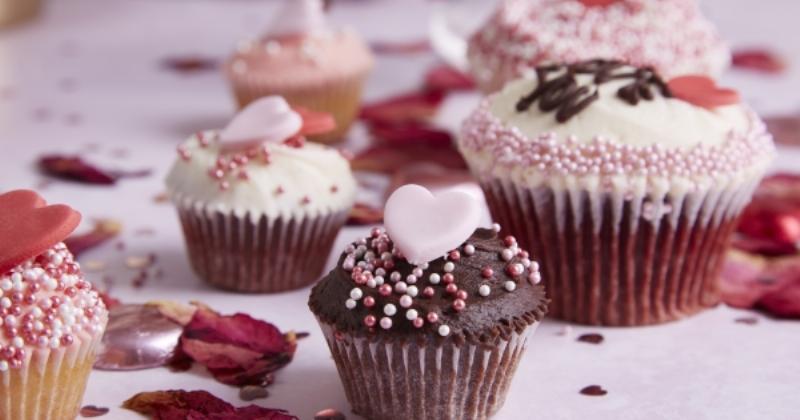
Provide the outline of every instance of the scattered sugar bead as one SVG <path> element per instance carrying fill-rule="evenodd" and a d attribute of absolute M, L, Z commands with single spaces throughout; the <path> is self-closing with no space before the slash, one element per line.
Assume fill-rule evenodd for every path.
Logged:
<path fill-rule="evenodd" d="M 445 284 L 449 284 L 454 282 L 455 279 L 452 273 L 446 273 L 443 277 L 442 275 L 442 280 Z"/>
<path fill-rule="evenodd" d="M 466 304 L 464 300 L 460 299 L 455 299 L 453 302 L 452 306 L 454 310 L 459 311 L 463 310 L 465 308 Z"/>
<path fill-rule="evenodd" d="M 423 318 L 419 317 L 416 317 L 412 322 L 415 328 L 420 328 L 424 325 L 424 321 Z"/>
<path fill-rule="evenodd" d="M 439 284 L 441 278 L 439 274 L 435 273 L 432 273 L 429 277 L 429 282 L 434 285 Z"/>
<path fill-rule="evenodd" d="M 492 226 L 492 230 L 496 233 L 500 232 L 501 228 L 501 225 L 497 223 L 493 223 Z"/>
<path fill-rule="evenodd" d="M 451 283 L 447 285 L 445 289 L 447 293 L 454 294 L 458 291 L 458 287 L 455 284 Z"/>
<path fill-rule="evenodd" d="M 396 306 L 393 304 L 389 303 L 384 306 L 383 311 L 387 316 L 392 316 L 396 314 L 397 310 Z"/>
<path fill-rule="evenodd" d="M 541 274 L 538 272 L 534 271 L 530 273 L 528 277 L 529 281 L 533 284 L 539 284 L 541 281 Z"/>
<path fill-rule="evenodd" d="M 406 312 L 406 319 L 413 321 L 417 319 L 418 317 L 418 311 L 414 309 L 408 309 Z"/>
<path fill-rule="evenodd" d="M 516 288 L 516 283 L 512 281 L 509 280 L 504 282 L 504 287 L 507 291 L 511 292 L 515 290 Z"/>
<path fill-rule="evenodd" d="M 406 283 L 409 284 L 414 284 L 417 282 L 417 278 L 415 275 L 411 274 L 406 277 Z"/>
<path fill-rule="evenodd" d="M 475 247 L 473 245 L 469 244 L 468 244 L 464 246 L 464 251 L 466 255 L 470 256 L 474 255 L 475 251 Z"/>
<path fill-rule="evenodd" d="M 411 296 L 407 295 L 403 295 L 399 300 L 399 302 L 400 306 L 404 308 L 408 308 L 413 304 L 413 300 Z"/>
<path fill-rule="evenodd" d="M 445 263 L 443 269 L 445 272 L 446 273 L 451 273 L 455 268 L 455 267 L 454 263 L 450 262 L 446 262 L 448 263 Z"/>
<path fill-rule="evenodd" d="M 359 288 L 353 288 L 350 292 L 350 297 L 355 300 L 358 300 L 362 298 L 363 296 L 363 291 Z"/>
<path fill-rule="evenodd" d="M 435 292 L 433 288 L 429 286 L 423 289 L 423 296 L 427 297 L 431 297 L 434 296 Z"/>
<path fill-rule="evenodd" d="M 387 330 L 391 328 L 393 323 L 391 318 L 387 317 L 383 317 L 382 319 L 381 317 L 380 324 L 381 328 L 385 329 Z"/>
<path fill-rule="evenodd" d="M 449 326 L 445 325 L 440 325 L 437 331 L 439 335 L 444 337 L 449 335 L 451 331 Z"/>
<path fill-rule="evenodd" d="M 412 286 L 408 286 L 406 292 L 409 296 L 414 297 L 416 297 L 417 296 L 419 292 L 417 286 L 411 285 Z"/>
<path fill-rule="evenodd" d="M 401 280 L 402 276 L 399 272 L 395 271 L 396 272 L 392 272 L 390 276 L 390 280 L 394 282 L 397 282 Z"/>
<path fill-rule="evenodd" d="M 514 245 L 516 245 L 517 242 L 515 237 L 510 235 L 504 238 L 503 241 L 505 245 L 505 246 L 510 247 Z"/>
<path fill-rule="evenodd" d="M 0 372 L 4 372 L 9 370 L 9 364 L 8 362 L 4 360 L 0 360 Z"/>
<path fill-rule="evenodd" d="M 379 293 L 383 296 L 389 296 L 392 292 L 392 286 L 388 284 L 384 284 L 379 287 Z"/>
<path fill-rule="evenodd" d="M 368 327 L 372 327 L 376 324 L 376 320 L 375 316 L 371 315 L 367 315 L 364 319 L 364 324 Z"/>
<path fill-rule="evenodd" d="M 374 306 L 375 304 L 375 299 L 371 296 L 367 296 L 363 298 L 363 303 L 365 307 L 370 308 Z"/>
<path fill-rule="evenodd" d="M 459 261 L 460 259 L 460 252 L 456 250 L 453 250 L 449 252 L 448 257 L 451 261 Z"/>
<path fill-rule="evenodd" d="M 366 283 L 366 286 L 370 288 L 374 288 L 378 285 L 377 280 L 377 278 L 369 278 Z M 380 278 L 379 276 L 378 278 Z M 381 279 L 382 281 L 382 278 Z"/>
<path fill-rule="evenodd" d="M 530 270 L 534 271 L 538 271 L 540 270 L 540 266 L 538 262 L 534 261 L 532 261 L 530 266 Z"/>
<path fill-rule="evenodd" d="M 345 304 L 346 308 L 351 310 L 355 308 L 356 308 L 357 304 L 356 300 L 351 299 L 347 299 L 345 302 Z"/>
<path fill-rule="evenodd" d="M 428 312 L 426 316 L 426 320 L 430 323 L 434 323 L 438 322 L 439 318 L 438 314 L 434 312 Z"/>
<path fill-rule="evenodd" d="M 480 286 L 478 291 L 481 296 L 485 297 L 490 295 L 491 291 L 491 289 L 489 285 L 488 285 L 485 284 Z"/>
<path fill-rule="evenodd" d="M 490 278 L 492 277 L 494 273 L 492 268 L 488 266 L 486 266 L 482 268 L 481 273 L 482 277 L 486 278 Z"/>
<path fill-rule="evenodd" d="M 466 300 L 468 295 L 467 296 L 467 292 L 464 290 L 458 290 L 456 293 L 456 297 L 459 299 Z"/>
<path fill-rule="evenodd" d="M 396 283 L 394 287 L 394 291 L 399 294 L 403 294 L 407 292 L 407 285 L 405 282 L 399 281 L 401 282 Z"/>
<path fill-rule="evenodd" d="M 515 277 L 521 275 L 524 271 L 524 267 L 519 263 L 515 263 L 507 266 L 507 270 L 508 274 Z"/>
<path fill-rule="evenodd" d="M 417 267 L 412 270 L 413 277 L 414 276 L 417 278 L 419 278 L 423 276 L 423 270 L 419 267 Z"/>

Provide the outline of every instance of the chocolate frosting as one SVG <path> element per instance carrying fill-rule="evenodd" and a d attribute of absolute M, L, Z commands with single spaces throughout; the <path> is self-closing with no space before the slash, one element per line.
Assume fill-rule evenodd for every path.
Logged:
<path fill-rule="evenodd" d="M 402 294 L 394 292 L 386 296 L 379 293 L 379 288 L 356 284 L 352 271 L 345 269 L 349 254 L 345 252 L 340 258 L 336 267 L 312 289 L 308 306 L 322 322 L 330 324 L 338 331 L 353 335 L 380 338 L 400 337 L 404 339 L 427 341 L 449 339 L 494 345 L 500 337 L 507 339 L 513 331 L 520 332 L 544 316 L 548 300 L 543 286 L 538 283 L 538 264 L 528 261 L 526 252 L 519 250 L 513 237 L 500 239 L 494 230 L 478 229 L 458 250 L 431 262 L 414 285 L 420 291 L 409 308 L 403 308 L 400 303 Z M 445 266 L 451 262 L 453 283 L 467 294 L 464 308 L 459 311 L 453 308 L 454 295 L 446 291 L 444 280 L 434 284 L 429 280 L 432 273 L 445 274 Z M 390 280 L 390 271 L 398 271 L 403 281 L 417 268 L 395 253 L 393 257 L 394 267 L 386 272 L 384 284 L 393 285 L 397 282 Z M 383 309 L 389 303 L 394 304 L 398 312 L 392 316 L 392 326 L 386 330 L 376 322 L 372 327 L 365 325 L 364 318 L 371 314 L 378 320 L 386 316 Z M 364 295 L 351 310 L 345 304 L 354 288 L 360 288 Z M 407 309 L 415 309 L 424 320 L 424 325 L 417 326 L 405 317 Z M 516 264 L 518 268 L 525 266 L 524 271 L 516 276 L 509 275 L 509 266 Z M 501 254 L 508 249 L 514 250 L 514 257 L 505 261 Z M 432 323 L 424 318 L 431 312 L 438 314 L 438 322 Z M 443 336 L 437 330 L 442 324 L 450 328 L 449 335 Z M 479 294 L 481 285 L 487 285 L 491 291 L 485 296 Z M 374 306 L 367 308 L 364 303 L 368 295 L 375 301 Z M 433 288 L 433 296 L 425 296 L 423 290 L 428 287 Z M 514 282 L 513 292 L 507 289 L 507 281 Z M 488 266 L 493 273 L 489 278 L 485 277 Z"/>
<path fill-rule="evenodd" d="M 517 112 L 527 111 L 537 100 L 541 111 L 545 112 L 556 111 L 556 121 L 563 123 L 579 113 L 599 98 L 598 86 L 612 80 L 631 79 L 630 83 L 626 84 L 618 89 L 616 97 L 634 106 L 641 100 L 651 100 L 655 97 L 653 87 L 664 97 L 670 97 L 671 93 L 665 83 L 652 67 L 632 68 L 621 61 L 613 60 L 594 59 L 567 65 L 545 65 L 536 68 L 538 84 L 532 92 L 520 98 L 516 105 Z M 577 75 L 592 75 L 590 85 L 581 85 L 576 78 Z M 550 78 L 551 73 L 560 73 L 557 77 Z"/>

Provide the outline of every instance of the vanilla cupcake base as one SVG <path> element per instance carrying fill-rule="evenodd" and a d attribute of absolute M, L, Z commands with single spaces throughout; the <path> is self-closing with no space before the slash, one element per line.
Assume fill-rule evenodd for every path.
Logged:
<path fill-rule="evenodd" d="M 80 339 L 76 339 L 72 346 L 55 349 L 36 349 L 31 352 L 21 368 L 11 369 L 0 373 L 0 417 L 4 420 L 61 420 L 74 419 L 78 414 L 88 379 L 102 334 L 92 337 L 84 333 Z"/>
<path fill-rule="evenodd" d="M 507 231 L 515 235 L 540 263 L 550 303 L 549 314 L 553 317 L 581 324 L 617 326 L 629 326 L 661 323 L 682 318 L 719 303 L 717 280 L 726 248 L 737 223 L 739 214 L 749 199 L 758 179 L 749 183 L 714 191 L 689 193 L 678 196 L 666 195 L 657 199 L 647 195 L 628 196 L 618 193 L 558 190 L 545 186 L 533 188 L 519 186 L 510 181 L 486 180 L 482 184 L 493 218 Z"/>
<path fill-rule="evenodd" d="M 254 216 L 247 213 L 235 215 L 213 210 L 207 210 L 201 206 L 178 206 L 178 209 L 191 265 L 198 276 L 213 286 L 232 291 L 254 293 L 274 293 L 304 287 L 317 280 L 323 269 L 338 232 L 347 220 L 349 211 L 344 210 L 317 216 L 271 218 L 265 215 Z"/>
<path fill-rule="evenodd" d="M 415 419 L 440 420 L 449 419 L 487 419 L 497 412 L 503 405 L 515 371 L 530 338 L 538 326 L 538 322 L 528 326 L 519 333 L 515 332 L 505 339 L 498 337 L 498 343 L 482 345 L 468 342 L 457 343 L 453 340 L 408 341 L 390 338 L 376 339 L 349 336 L 335 331 L 331 326 L 320 321 L 320 325 L 334 359 L 348 399 L 355 413 L 372 420 Z"/>

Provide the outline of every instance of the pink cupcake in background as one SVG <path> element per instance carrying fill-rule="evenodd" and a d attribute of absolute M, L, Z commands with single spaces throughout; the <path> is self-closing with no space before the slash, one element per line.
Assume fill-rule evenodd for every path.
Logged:
<path fill-rule="evenodd" d="M 471 72 L 484 92 L 489 93 L 499 90 L 508 81 L 531 74 L 537 65 L 552 63 L 568 63 L 597 58 L 619 59 L 638 66 L 650 65 L 666 78 L 686 74 L 702 74 L 717 77 L 729 66 L 731 55 L 727 45 L 721 40 L 714 27 L 703 15 L 694 0 L 504 0 L 494 14 L 469 40 L 468 57 Z"/>
<path fill-rule="evenodd" d="M 271 95 L 282 95 L 289 103 L 333 115 L 337 124 L 336 130 L 322 135 L 312 136 L 312 140 L 327 142 L 340 140 L 348 130 L 358 113 L 363 85 L 374 64 L 372 55 L 364 41 L 354 31 L 333 29 L 326 23 L 321 0 L 290 0 L 285 2 L 262 38 L 256 41 L 243 42 L 226 64 L 225 69 L 239 106 L 243 107 L 260 97 Z"/>

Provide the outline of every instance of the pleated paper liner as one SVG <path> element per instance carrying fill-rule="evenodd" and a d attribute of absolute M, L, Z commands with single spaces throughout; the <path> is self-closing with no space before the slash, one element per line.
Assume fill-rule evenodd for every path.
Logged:
<path fill-rule="evenodd" d="M 330 113 L 334 117 L 337 126 L 334 131 L 319 135 L 309 137 L 310 140 L 323 143 L 332 143 L 342 139 L 358 115 L 362 93 L 362 88 L 368 73 L 362 72 L 323 84 L 300 87 L 280 84 L 271 79 L 269 75 L 247 74 L 242 75 L 236 74 L 230 74 L 234 95 L 240 108 L 261 97 L 272 95 L 281 95 L 292 105 L 305 107 L 315 111 Z"/>
<path fill-rule="evenodd" d="M 95 354 L 102 334 L 92 337 L 86 333 L 81 333 L 70 347 L 35 349 L 29 352 L 26 362 L 21 368 L 8 370 L 0 373 L 0 420 L 63 420 L 76 418 L 78 414 L 88 378 L 95 359 Z"/>
<path fill-rule="evenodd" d="M 509 181 L 491 180 L 482 183 L 493 218 L 507 231 L 516 236 L 540 264 L 550 302 L 549 316 L 572 322 L 591 325 L 628 326 L 655 324 L 680 319 L 717 304 L 720 300 L 717 282 L 724 254 L 742 209 L 749 199 L 758 179 L 737 188 L 714 193 L 693 193 L 680 198 L 665 197 L 665 201 L 651 202 L 647 196 L 626 199 L 616 194 L 556 191 L 545 187 L 533 189 L 518 186 Z"/>
<path fill-rule="evenodd" d="M 391 420 L 424 419 L 428 420 L 487 419 L 502 407 L 516 369 L 530 338 L 538 326 L 535 322 L 519 333 L 515 333 L 493 345 L 482 345 L 466 342 L 458 344 L 453 339 L 443 340 L 438 344 L 432 341 L 393 340 L 389 338 L 362 338 L 336 333 L 330 325 L 319 322 L 330 349 L 353 412 L 372 420 Z"/>
<path fill-rule="evenodd" d="M 326 215 L 288 218 L 280 217 L 274 219 L 263 215 L 252 217 L 247 213 L 239 216 L 192 206 L 178 204 L 178 212 L 181 221 L 191 265 L 198 276 L 213 286 L 232 291 L 254 293 L 273 293 L 305 287 L 317 280 L 323 269 L 336 237 L 347 218 L 348 211 L 331 212 Z"/>

